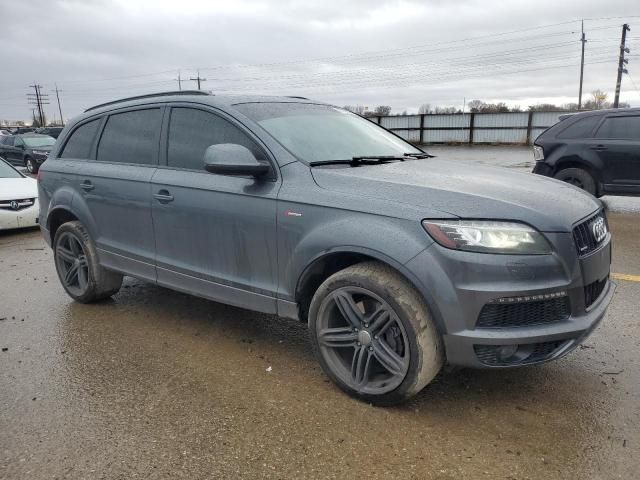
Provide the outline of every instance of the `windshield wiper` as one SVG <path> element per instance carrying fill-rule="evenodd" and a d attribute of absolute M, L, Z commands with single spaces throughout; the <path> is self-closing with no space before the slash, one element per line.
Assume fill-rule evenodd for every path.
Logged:
<path fill-rule="evenodd" d="M 430 158 L 434 158 L 436 156 L 425 152 L 421 152 L 419 153 L 405 153 L 404 156 L 413 158 L 418 159 Z"/>
<path fill-rule="evenodd" d="M 357 156 L 350 159 L 342 159 L 318 161 L 314 161 L 309 163 L 310 166 L 315 166 L 337 164 L 348 164 L 352 166 L 356 166 L 360 165 L 364 163 L 376 164 L 381 163 L 385 163 L 391 161 L 402 161 L 406 160 L 406 157 L 398 156 Z"/>
<path fill-rule="evenodd" d="M 375 155 L 355 156 L 350 159 L 342 159 L 318 161 L 310 162 L 309 165 L 313 167 L 314 166 L 338 164 L 348 164 L 352 166 L 357 166 L 366 163 L 374 164 L 385 163 L 393 161 L 404 161 L 410 158 L 416 159 L 431 158 L 434 156 L 427 153 L 422 152 L 420 153 L 405 153 L 401 156 L 397 155 Z"/>

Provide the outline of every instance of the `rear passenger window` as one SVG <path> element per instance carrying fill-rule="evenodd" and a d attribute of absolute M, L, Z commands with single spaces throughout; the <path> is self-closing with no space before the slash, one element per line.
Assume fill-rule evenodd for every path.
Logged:
<path fill-rule="evenodd" d="M 560 132 L 557 136 L 557 138 L 573 139 L 586 138 L 590 138 L 594 128 L 598 124 L 602 117 L 597 115 L 593 116 L 588 116 L 579 120 Z"/>
<path fill-rule="evenodd" d="M 98 119 L 86 123 L 75 129 L 66 143 L 63 151 L 60 158 L 73 158 L 86 159 L 90 157 L 93 141 L 99 125 L 100 120 Z"/>
<path fill-rule="evenodd" d="M 161 120 L 161 112 L 159 108 L 152 109 L 138 110 L 110 115 L 103 131 L 98 148 L 97 160 L 108 162 L 146 164 L 155 164 Z"/>
<path fill-rule="evenodd" d="M 597 138 L 615 139 L 640 140 L 640 116 L 621 116 L 619 117 L 612 117 L 606 118 L 596 134 Z"/>
<path fill-rule="evenodd" d="M 203 162 L 205 150 L 210 146 L 216 144 L 230 143 L 242 145 L 251 150 L 258 160 L 266 160 L 262 150 L 244 133 L 228 121 L 214 114 L 200 110 L 188 108 L 172 108 L 169 129 L 167 158 L 168 166 L 172 167 L 199 170 L 204 170 Z"/>

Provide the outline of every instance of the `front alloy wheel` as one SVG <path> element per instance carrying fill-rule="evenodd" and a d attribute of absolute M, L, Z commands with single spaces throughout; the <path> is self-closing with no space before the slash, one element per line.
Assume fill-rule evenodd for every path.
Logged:
<path fill-rule="evenodd" d="M 31 174 L 35 173 L 35 166 L 33 161 L 31 158 L 27 158 L 25 164 L 27 171 Z"/>
<path fill-rule="evenodd" d="M 317 325 L 317 335 L 321 354 L 334 372 L 340 376 L 343 381 L 353 389 L 364 394 L 380 395 L 393 390 L 401 384 L 407 372 L 409 364 L 409 344 L 406 333 L 396 314 L 388 304 L 372 291 L 358 287 L 345 287 L 335 290 L 325 298 L 320 308 Z"/>
<path fill-rule="evenodd" d="M 317 357 L 325 373 L 343 390 L 356 398 L 379 405 L 389 405 L 401 402 L 417 393 L 433 379 L 441 369 L 444 359 L 442 341 L 423 298 L 407 280 L 388 266 L 375 262 L 364 262 L 339 271 L 326 279 L 314 294 L 309 311 L 309 334 Z"/>

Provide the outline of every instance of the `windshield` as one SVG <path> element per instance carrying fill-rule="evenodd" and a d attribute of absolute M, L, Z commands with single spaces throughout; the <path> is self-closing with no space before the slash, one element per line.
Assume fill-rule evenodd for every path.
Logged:
<path fill-rule="evenodd" d="M 336 160 L 349 160 L 355 157 L 378 156 L 402 156 L 407 153 L 422 153 L 418 149 L 367 120 L 344 109 L 323 105 L 296 103 L 248 103 L 234 106 L 243 114 L 255 121 L 298 158 L 309 163 Z"/>
<path fill-rule="evenodd" d="M 26 145 L 31 148 L 43 147 L 50 146 L 54 145 L 56 140 L 52 137 L 48 136 L 41 136 L 35 137 L 21 137 Z"/>
<path fill-rule="evenodd" d="M 17 171 L 9 165 L 3 161 L 1 159 L 0 161 L 0 178 L 23 178 L 23 176 Z"/>

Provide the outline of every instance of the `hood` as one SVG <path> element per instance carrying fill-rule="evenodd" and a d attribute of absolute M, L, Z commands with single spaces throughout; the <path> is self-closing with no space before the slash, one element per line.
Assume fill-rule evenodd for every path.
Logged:
<path fill-rule="evenodd" d="M 8 200 L 32 198 L 38 198 L 37 180 L 30 178 L 0 178 L 0 200 Z"/>
<path fill-rule="evenodd" d="M 492 219 L 522 221 L 546 232 L 570 232 L 573 224 L 598 209 L 602 204 L 590 195 L 575 187 L 559 181 L 528 173 L 515 172 L 502 168 L 435 159 L 426 159 L 356 167 L 336 168 L 316 167 L 311 169 L 315 180 L 320 187 L 330 190 L 360 196 L 377 198 L 431 210 L 436 210 L 462 218 Z"/>

